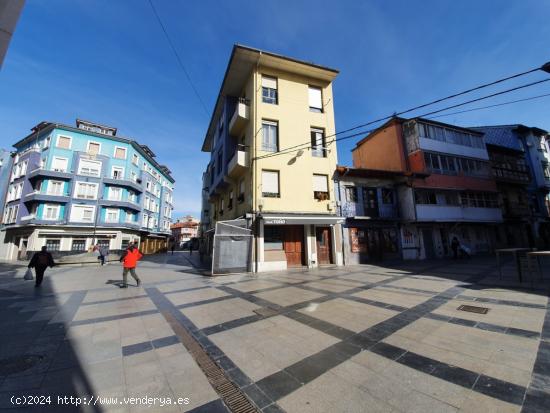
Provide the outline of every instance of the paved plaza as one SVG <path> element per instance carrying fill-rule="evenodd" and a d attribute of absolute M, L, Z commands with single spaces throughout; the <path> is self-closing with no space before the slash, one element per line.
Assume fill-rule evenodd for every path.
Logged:
<path fill-rule="evenodd" d="M 59 267 L 47 271 L 42 289 L 22 279 L 26 267 L 0 263 L 0 326 L 2 330 L 0 349 L 0 408 L 26 410 L 112 412 L 157 411 L 227 412 L 232 405 L 235 411 L 290 412 L 550 412 L 550 313 L 548 309 L 548 283 L 518 285 L 512 265 L 504 268 L 504 277 L 500 280 L 493 258 L 452 261 L 406 262 L 266 274 L 205 277 L 193 265 L 196 259 L 181 251 L 175 255 L 148 257 L 137 270 L 143 282 L 142 287 L 118 288 L 121 272 L 118 262 L 107 266 Z M 49 404 L 16 406 L 13 399 L 29 401 L 29 396 L 56 396 Z M 59 406 L 57 396 L 80 396 L 87 404 Z M 461 305 L 488 308 L 487 314 L 458 310 Z M 158 399 L 153 403 L 128 402 L 145 396 Z M 181 403 L 161 405 L 168 397 Z"/>

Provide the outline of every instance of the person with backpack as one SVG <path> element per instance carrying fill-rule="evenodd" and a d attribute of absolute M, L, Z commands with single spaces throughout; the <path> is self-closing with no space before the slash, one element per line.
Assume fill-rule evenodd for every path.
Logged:
<path fill-rule="evenodd" d="M 121 288 L 128 288 L 127 278 L 128 272 L 135 279 L 138 287 L 140 286 L 141 282 L 135 271 L 138 262 L 143 256 L 139 250 L 134 244 L 130 244 L 130 245 L 123 255 L 121 256 L 120 261 L 123 265 L 123 284 Z"/>
<path fill-rule="evenodd" d="M 48 267 L 52 268 L 55 264 L 52 255 L 47 251 L 47 247 L 43 246 L 40 251 L 35 253 L 32 257 L 29 263 L 28 268 L 34 268 L 36 275 L 36 280 L 35 287 L 39 287 L 41 285 L 46 268 Z"/>

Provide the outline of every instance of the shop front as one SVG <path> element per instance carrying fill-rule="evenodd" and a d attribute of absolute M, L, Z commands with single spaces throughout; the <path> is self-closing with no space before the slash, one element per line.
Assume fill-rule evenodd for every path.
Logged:
<path fill-rule="evenodd" d="M 371 262 L 376 262 L 396 259 L 400 259 L 399 236 L 399 231 L 396 225 L 379 223 L 369 223 L 356 219 L 348 219 L 344 231 L 344 244 L 346 256 L 345 257 L 346 265 L 361 264 Z"/>
<path fill-rule="evenodd" d="M 259 234 L 257 238 L 258 249 L 257 254 L 258 272 L 284 270 L 291 268 L 312 268 L 325 265 L 343 265 L 341 246 L 340 224 L 344 221 L 341 217 L 320 215 L 310 216 L 269 215 L 265 214 L 260 217 Z"/>

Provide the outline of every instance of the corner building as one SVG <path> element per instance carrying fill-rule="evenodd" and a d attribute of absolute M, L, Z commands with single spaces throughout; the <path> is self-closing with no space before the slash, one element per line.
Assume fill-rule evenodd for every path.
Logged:
<path fill-rule="evenodd" d="M 25 259 L 45 245 L 56 257 L 81 253 L 89 250 L 94 242 L 107 247 L 113 252 L 124 250 L 130 242 L 139 242 L 144 253 L 153 253 L 163 250 L 170 235 L 174 179 L 166 166 L 158 164 L 151 149 L 132 140 L 117 136 L 117 128 L 77 120 L 76 127 L 50 122 L 43 122 L 34 127 L 29 135 L 14 144 L 15 152 L 2 220 L 2 229 L 5 233 L 5 260 Z"/>
<path fill-rule="evenodd" d="M 253 238 L 250 268 L 254 271 L 283 270 L 292 267 L 313 267 L 329 264 L 342 265 L 341 239 L 334 195 L 333 177 L 337 160 L 336 144 L 327 144 L 327 137 L 335 133 L 332 84 L 339 71 L 244 46 L 236 45 L 233 50 L 201 150 L 211 153 L 211 159 L 203 176 L 203 233 L 212 235 L 218 222 L 240 223 L 250 229 Z M 298 149 L 295 145 L 305 144 Z"/>

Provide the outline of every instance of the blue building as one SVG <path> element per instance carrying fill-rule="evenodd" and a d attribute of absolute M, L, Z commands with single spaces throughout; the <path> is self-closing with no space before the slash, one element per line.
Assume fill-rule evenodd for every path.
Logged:
<path fill-rule="evenodd" d="M 484 133 L 484 139 L 489 153 L 493 176 L 497 183 L 498 189 L 501 196 L 504 220 L 506 225 L 502 226 L 497 234 L 497 242 L 502 246 L 526 246 L 542 248 L 550 248 L 550 220 L 548 206 L 548 198 L 550 191 L 550 154 L 548 144 L 548 132 L 539 128 L 517 124 L 507 125 L 485 126 L 471 128 Z"/>
<path fill-rule="evenodd" d="M 125 249 L 128 243 L 138 241 L 144 253 L 152 253 L 166 248 L 170 232 L 174 181 L 168 168 L 158 163 L 153 152 L 146 146 L 135 141 L 117 136 L 117 128 L 77 120 L 75 127 L 55 123 L 43 122 L 31 129 L 32 133 L 13 145 L 16 149 L 3 215 L 3 231 L 5 231 L 6 259 L 26 259 L 29 254 L 45 245 L 58 256 L 80 253 L 89 250 L 94 242 L 107 246 L 113 251 Z"/>

